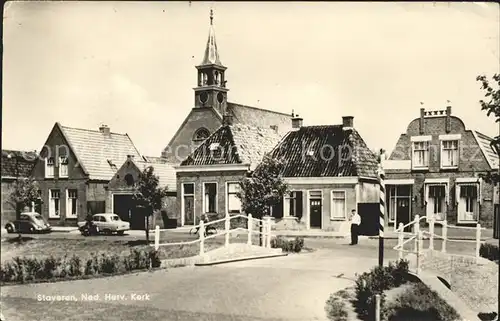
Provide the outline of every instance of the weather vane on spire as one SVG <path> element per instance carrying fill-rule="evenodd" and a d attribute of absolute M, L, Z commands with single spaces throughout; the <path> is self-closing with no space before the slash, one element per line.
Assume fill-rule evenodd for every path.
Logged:
<path fill-rule="evenodd" d="M 213 25 L 213 9 L 210 9 L 210 24 Z"/>

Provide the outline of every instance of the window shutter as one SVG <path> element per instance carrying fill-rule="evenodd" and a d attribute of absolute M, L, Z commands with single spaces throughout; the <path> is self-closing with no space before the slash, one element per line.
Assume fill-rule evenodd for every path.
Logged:
<path fill-rule="evenodd" d="M 477 196 L 477 200 L 478 204 L 481 204 L 482 198 L 482 178 L 479 178 L 478 180 L 477 189 L 478 187 Z"/>
<path fill-rule="evenodd" d="M 299 219 L 302 217 L 303 213 L 303 195 L 302 191 L 298 191 L 300 192 L 296 192 L 296 215 Z"/>
<path fill-rule="evenodd" d="M 445 184 L 444 186 L 445 192 L 445 201 L 447 205 L 449 204 L 449 200 L 450 196 L 449 193 L 450 195 L 449 188 L 449 184 Z"/>
<path fill-rule="evenodd" d="M 460 192 L 461 186 L 457 183 L 455 183 L 455 200 L 456 204 L 459 204 L 460 200 Z"/>

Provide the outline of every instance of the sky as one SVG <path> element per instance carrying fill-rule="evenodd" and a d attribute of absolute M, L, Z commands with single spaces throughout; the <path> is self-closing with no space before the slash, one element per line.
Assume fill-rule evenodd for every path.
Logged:
<path fill-rule="evenodd" d="M 428 110 L 443 110 L 450 100 L 452 114 L 463 119 L 467 127 L 492 136 L 498 135 L 499 126 L 481 110 L 478 101 L 484 96 L 475 77 L 480 74 L 492 75 L 499 72 L 500 27 L 499 6 L 493 3 L 285 2 L 44 2 L 7 2 L 4 9 L 3 47 L 2 149 L 40 150 L 55 122 L 71 127 L 97 129 L 102 124 L 108 125 L 112 132 L 127 133 L 144 156 L 159 156 L 194 105 L 194 94 L 197 78 L 195 65 L 201 63 L 208 35 L 210 7 L 214 9 L 214 25 L 221 62 L 228 67 L 226 74 L 229 101 L 287 113 L 294 111 L 304 118 L 304 125 L 341 124 L 343 116 L 354 116 L 354 125 L 370 148 L 391 151 L 411 120 L 419 117 L 421 106 Z"/>

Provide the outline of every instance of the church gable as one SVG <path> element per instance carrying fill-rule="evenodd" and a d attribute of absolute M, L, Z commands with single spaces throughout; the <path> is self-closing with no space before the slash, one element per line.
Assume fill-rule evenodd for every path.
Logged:
<path fill-rule="evenodd" d="M 166 158 L 167 162 L 177 164 L 183 160 L 203 142 L 201 133 L 205 131 L 210 135 L 220 127 L 222 123 L 222 121 L 212 108 L 194 108 L 186 118 L 162 153 L 162 157 Z"/>
<path fill-rule="evenodd" d="M 112 178 L 108 184 L 108 189 L 113 191 L 120 190 L 125 190 L 129 191 L 134 189 L 134 184 L 138 179 L 141 171 L 131 159 L 127 159 L 115 174 Z"/>

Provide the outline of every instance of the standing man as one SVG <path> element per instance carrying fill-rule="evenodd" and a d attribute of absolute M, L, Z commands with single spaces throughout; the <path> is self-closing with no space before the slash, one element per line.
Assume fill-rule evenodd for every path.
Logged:
<path fill-rule="evenodd" d="M 351 220 L 351 241 L 350 245 L 356 245 L 358 242 L 358 240 L 359 226 L 361 222 L 361 218 L 354 208 L 352 211 Z"/>

